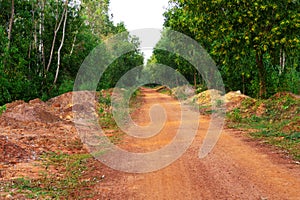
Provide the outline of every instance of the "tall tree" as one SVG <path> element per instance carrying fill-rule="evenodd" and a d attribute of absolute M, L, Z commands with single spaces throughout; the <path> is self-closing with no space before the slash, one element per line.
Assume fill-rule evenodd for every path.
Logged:
<path fill-rule="evenodd" d="M 213 0 L 209 1 L 197 0 L 171 0 L 169 9 L 165 14 L 165 26 L 185 33 L 197 40 L 210 52 L 220 66 L 227 66 L 232 70 L 236 70 L 235 65 L 240 66 L 244 64 L 244 60 L 254 60 L 256 64 L 256 70 L 258 75 L 259 85 L 259 90 L 258 94 L 261 98 L 267 95 L 267 80 L 269 75 L 266 64 L 267 61 L 274 61 L 273 66 L 280 61 L 281 69 L 287 64 L 285 61 L 288 56 L 295 56 L 295 54 L 287 54 L 287 52 L 299 51 L 300 42 L 299 38 L 300 32 L 300 2 L 293 0 L 264 1 L 260 0 L 249 1 L 243 0 Z"/>
<path fill-rule="evenodd" d="M 18 99 L 28 100 L 39 97 L 45 99 L 73 89 L 73 82 L 82 63 L 87 56 L 98 44 L 103 43 L 104 38 L 119 32 L 126 31 L 124 24 L 119 24 L 115 26 L 112 22 L 108 14 L 109 0 L 103 0 L 99 1 L 91 0 L 26 0 L 21 1 L 9 0 L 0 0 L 0 105 Z M 140 65 L 142 58 L 139 51 L 134 51 L 116 61 L 111 70 L 108 70 L 106 86 L 113 86 L 119 76 L 127 70 L 131 68 L 136 64 Z M 133 38 L 128 37 L 124 44 L 125 46 L 133 42 Z"/>
<path fill-rule="evenodd" d="M 104 38 L 108 36 L 112 33 L 113 33 L 114 27 L 112 20 L 110 19 L 109 12 L 109 0 L 102 0 L 98 1 L 92 0 L 83 0 L 82 2 L 84 9 L 83 11 L 86 18 L 86 22 L 89 26 L 91 29 L 92 33 L 98 37 L 99 38 Z"/>

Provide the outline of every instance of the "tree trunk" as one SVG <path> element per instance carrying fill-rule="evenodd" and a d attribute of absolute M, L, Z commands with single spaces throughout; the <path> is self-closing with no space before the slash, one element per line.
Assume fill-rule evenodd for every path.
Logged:
<path fill-rule="evenodd" d="M 194 89 L 197 89 L 197 74 L 198 73 L 194 72 Z"/>
<path fill-rule="evenodd" d="M 263 56 L 258 53 L 256 53 L 256 62 L 258 67 L 259 81 L 259 97 L 261 98 L 265 98 L 267 93 L 266 88 L 266 70 L 264 66 L 263 60 Z"/>
<path fill-rule="evenodd" d="M 69 53 L 70 57 L 73 53 L 76 42 L 78 31 L 76 31 L 73 41 L 72 46 L 70 51 L 70 55 Z"/>
<path fill-rule="evenodd" d="M 62 14 L 61 18 L 59 22 L 57 21 L 55 26 L 54 35 L 52 43 L 52 47 L 51 48 L 49 60 L 47 65 L 46 72 L 48 72 L 50 68 L 53 56 L 54 50 L 57 34 L 59 30 L 65 15 L 65 8 Z M 58 21 L 58 7 L 57 10 L 56 18 Z"/>
<path fill-rule="evenodd" d="M 282 75 L 285 69 L 285 65 L 286 61 L 285 51 L 282 49 L 280 49 L 280 64 L 279 75 Z"/>
<path fill-rule="evenodd" d="M 43 67 L 43 73 L 45 72 L 46 68 L 45 58 L 44 47 L 43 35 L 44 29 L 44 14 L 45 4 L 44 0 L 41 0 L 39 3 L 40 10 L 41 10 L 40 14 L 39 29 L 39 41 L 40 39 L 39 46 L 39 52 L 41 57 L 40 61 L 41 60 Z"/>
<path fill-rule="evenodd" d="M 245 75 L 246 74 L 242 73 L 242 81 L 243 86 L 242 89 L 243 87 L 242 91 L 243 89 L 243 94 L 245 94 Z"/>
<path fill-rule="evenodd" d="M 56 72 L 55 77 L 53 84 L 55 85 L 57 81 L 60 68 L 60 66 L 61 62 L 60 64 L 61 56 L 61 50 L 64 44 L 65 35 L 66 25 L 68 13 L 67 11 L 68 1 L 66 1 L 65 4 L 65 12 L 63 28 L 63 33 L 60 46 L 58 50 L 58 59 Z"/>
<path fill-rule="evenodd" d="M 8 35 L 8 51 L 10 48 L 12 33 L 14 18 L 15 11 L 14 0 L 12 0 L 11 3 L 11 16 L 9 24 Z"/>

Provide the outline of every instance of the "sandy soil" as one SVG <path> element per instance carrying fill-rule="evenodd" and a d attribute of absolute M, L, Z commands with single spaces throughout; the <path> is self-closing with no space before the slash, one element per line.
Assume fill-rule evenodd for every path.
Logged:
<path fill-rule="evenodd" d="M 199 149 L 207 130 L 210 119 L 208 116 L 200 116 L 200 126 L 196 137 L 190 148 L 184 153 L 182 157 L 167 167 L 158 171 L 144 174 L 134 174 L 119 172 L 102 166 L 102 173 L 105 173 L 107 178 L 103 183 L 95 186 L 94 190 L 99 191 L 98 195 L 104 199 L 163 199 L 167 200 L 172 199 L 300 199 L 300 167 L 287 158 L 276 149 L 259 143 L 248 138 L 238 131 L 225 128 L 218 143 L 210 154 L 206 158 L 202 159 L 198 158 Z M 180 120 L 180 110 L 179 103 L 172 98 L 166 95 L 157 93 L 152 90 L 142 88 L 144 102 L 141 108 L 133 114 L 133 118 L 139 124 L 144 125 L 149 123 L 148 111 L 153 104 L 160 104 L 165 107 L 168 115 L 168 119 L 164 128 L 159 135 L 146 140 L 137 139 L 130 137 L 125 137 L 124 141 L 121 145 L 122 148 L 135 152 L 145 152 L 160 148 L 169 143 L 176 133 Z"/>

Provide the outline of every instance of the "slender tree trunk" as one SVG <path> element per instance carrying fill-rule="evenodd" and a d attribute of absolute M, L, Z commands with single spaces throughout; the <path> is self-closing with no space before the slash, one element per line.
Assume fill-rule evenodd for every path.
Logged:
<path fill-rule="evenodd" d="M 283 71 L 284 73 L 286 60 L 285 51 L 282 49 L 280 49 L 280 64 L 279 75 L 282 75 Z"/>
<path fill-rule="evenodd" d="M 266 76 L 266 70 L 264 66 L 263 60 L 263 56 L 258 53 L 256 53 L 256 62 L 258 67 L 259 81 L 259 97 L 262 98 L 266 97 L 266 78 L 265 80 Z"/>
<path fill-rule="evenodd" d="M 77 37 L 78 31 L 76 31 L 73 41 L 71 50 L 70 51 L 70 55 L 69 53 L 70 57 L 73 53 L 76 41 Z"/>
<path fill-rule="evenodd" d="M 45 4 L 44 0 L 41 0 L 39 5 L 41 12 L 40 10 L 39 32 L 39 41 L 40 39 L 39 46 L 39 52 L 41 56 L 41 60 L 43 67 L 43 73 L 45 72 L 46 68 L 45 58 L 44 47 L 43 35 L 44 29 L 44 12 Z"/>
<path fill-rule="evenodd" d="M 245 76 L 243 72 L 242 76 L 242 80 L 243 88 L 243 94 L 245 94 Z"/>
<path fill-rule="evenodd" d="M 38 33 L 37 26 L 37 18 L 39 17 L 36 17 L 36 13 L 35 13 L 37 8 L 35 6 L 33 13 L 33 18 L 34 22 L 33 20 L 34 25 L 33 30 L 33 50 L 35 54 L 34 55 L 36 56 L 35 60 L 38 60 L 39 59 L 39 55 L 37 54 L 38 40 L 37 31 Z"/>
<path fill-rule="evenodd" d="M 5 55 L 3 61 L 3 66 L 6 67 L 9 56 L 9 52 L 11 46 L 11 42 L 12 34 L 13 26 L 15 11 L 15 4 L 14 0 L 11 0 L 11 16 L 9 22 L 8 33 L 8 37 L 7 50 L 8 54 Z"/>
<path fill-rule="evenodd" d="M 14 19 L 15 11 L 15 5 L 14 0 L 11 0 L 11 15 L 9 24 L 8 35 L 8 51 L 10 48 L 11 42 L 12 32 Z"/>
<path fill-rule="evenodd" d="M 52 43 L 52 47 L 51 48 L 49 60 L 47 65 L 46 72 L 48 72 L 50 68 L 53 56 L 55 45 L 57 34 L 60 28 L 64 18 L 65 14 L 65 10 L 66 11 L 64 8 L 60 21 L 59 22 L 57 21 L 55 26 L 54 35 Z M 58 21 L 58 7 L 57 10 L 56 18 Z"/>
<path fill-rule="evenodd" d="M 61 50 L 64 44 L 65 35 L 66 25 L 68 13 L 67 11 L 68 1 L 66 1 L 65 4 L 65 12 L 63 28 L 63 33 L 60 46 L 58 50 L 58 59 L 56 72 L 55 77 L 53 84 L 55 85 L 57 81 L 60 68 L 61 60 Z"/>
<path fill-rule="evenodd" d="M 28 51 L 28 52 L 29 68 L 28 66 L 29 70 L 30 72 L 31 70 L 31 53 L 33 45 L 33 43 L 32 45 L 33 41 L 31 39 Z M 32 24 L 35 24 L 35 6 L 33 1 L 31 7 L 32 11 Z M 34 36 L 34 25 L 31 29 L 30 34 L 32 36 Z"/>
<path fill-rule="evenodd" d="M 194 89 L 198 88 L 197 87 L 197 74 L 198 73 L 194 72 Z"/>

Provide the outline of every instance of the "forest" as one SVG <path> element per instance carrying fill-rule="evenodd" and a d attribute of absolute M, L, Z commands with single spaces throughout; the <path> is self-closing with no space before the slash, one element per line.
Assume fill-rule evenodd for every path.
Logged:
<path fill-rule="evenodd" d="M 165 21 L 163 31 L 165 36 L 169 30 L 174 30 L 182 33 L 197 41 L 209 54 L 214 60 L 222 76 L 226 91 L 239 90 L 243 93 L 255 98 L 266 98 L 280 91 L 288 91 L 296 94 L 300 94 L 300 2 L 296 0 L 285 0 L 269 1 L 255 0 L 251 1 L 241 0 L 214 0 L 210 1 L 196 0 L 170 0 L 169 5 L 164 14 Z M 0 105 L 16 100 L 23 100 L 27 101 L 38 97 L 44 100 L 72 90 L 75 78 L 80 66 L 89 53 L 97 46 L 113 35 L 123 32 L 127 32 L 125 23 L 113 24 L 113 18 L 109 12 L 109 0 L 94 1 L 88 0 L 0 0 Z M 136 51 L 127 54 L 119 58 L 110 65 L 98 86 L 98 90 L 113 87 L 123 74 L 134 67 L 143 65 L 143 54 L 139 49 L 139 40 L 129 34 L 126 43 L 136 45 Z M 201 77 L 189 63 L 179 56 L 154 48 L 153 54 L 145 66 L 145 70 L 153 74 L 160 72 L 153 64 L 158 63 L 165 64 L 175 69 L 186 77 L 189 82 L 196 87 L 205 84 Z M 165 42 L 163 37 L 158 44 L 159 45 Z"/>
<path fill-rule="evenodd" d="M 75 0 L 0 0 L 0 52 L 1 56 L 0 61 L 0 105 L 16 100 L 23 100 L 27 101 L 31 99 L 38 98 L 45 100 L 63 93 L 73 90 L 73 86 L 76 75 L 83 61 L 95 47 L 102 43 L 108 38 L 118 33 L 127 32 L 124 24 L 120 23 L 116 25 L 112 22 L 112 18 L 109 13 L 109 0 L 96 1 L 90 0 L 79 1 Z M 132 68 L 143 64 L 143 56 L 137 49 L 136 52 L 131 52 L 119 58 L 112 64 L 109 67 L 103 76 L 98 87 L 102 89 L 113 87 L 114 85 L 125 72 Z M 138 46 L 137 40 L 128 34 L 126 43 Z"/>
<path fill-rule="evenodd" d="M 209 54 L 213 59 L 222 75 L 226 91 L 232 91 L 239 90 L 243 93 L 255 98 L 266 98 L 278 92 L 286 91 L 299 94 L 300 88 L 300 1 L 296 0 L 278 1 L 270 1 L 254 0 L 250 1 L 242 0 L 214 0 L 210 1 L 198 0 L 170 0 L 168 10 L 164 13 L 165 21 L 165 32 L 164 36 L 167 37 L 168 30 L 177 31 L 183 33 L 197 41 Z M 148 70 L 155 74 L 156 69 L 151 69 L 151 63 L 160 63 L 171 66 L 186 77 L 195 86 L 203 81 L 201 77 L 191 65 L 177 55 L 162 51 L 157 48 L 150 60 Z M 166 40 L 162 38 L 158 45 L 162 45 Z"/>

